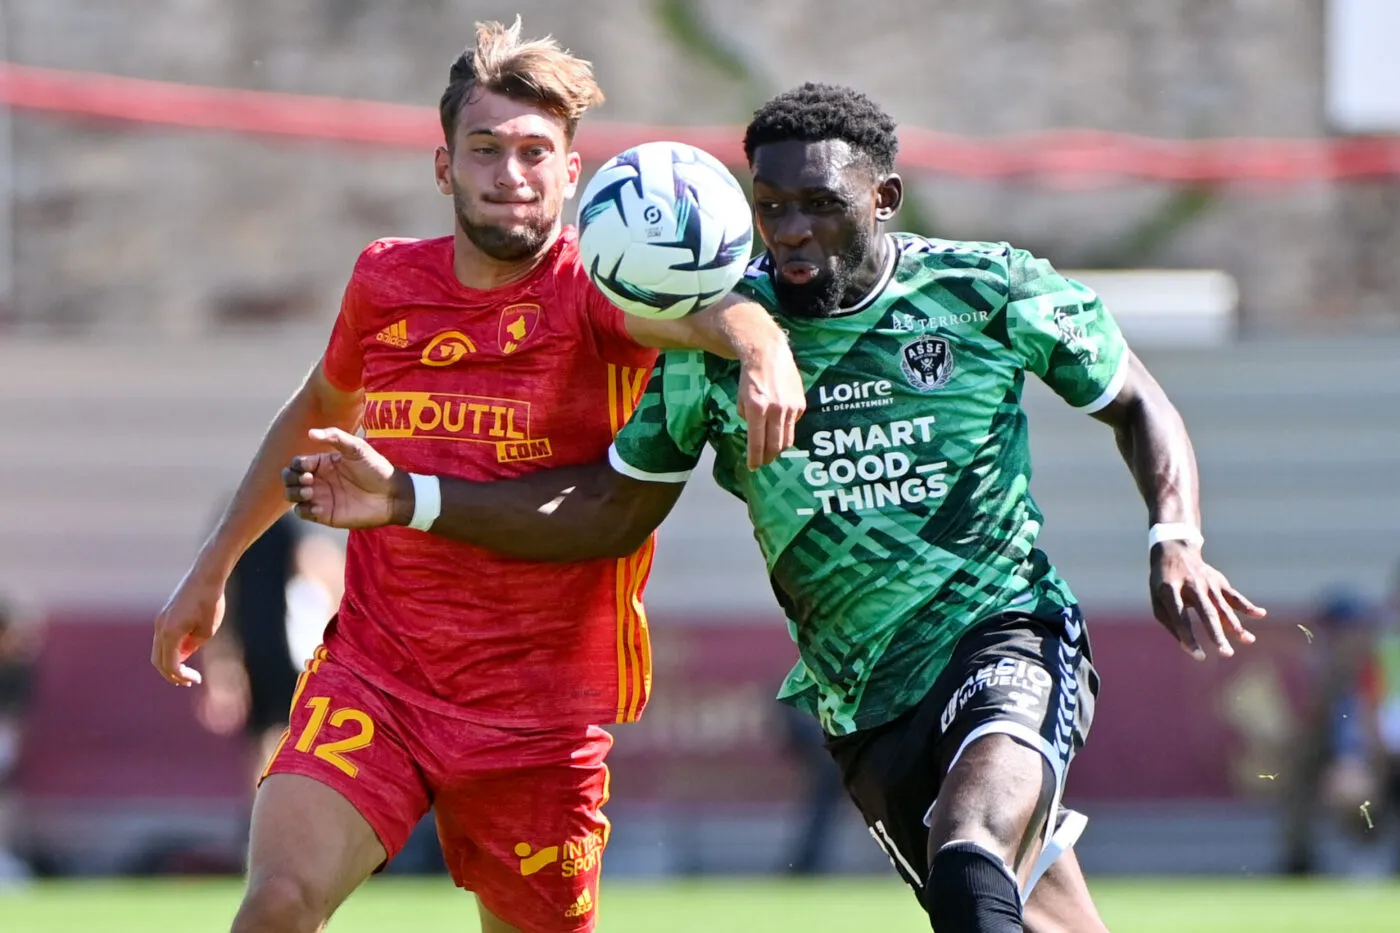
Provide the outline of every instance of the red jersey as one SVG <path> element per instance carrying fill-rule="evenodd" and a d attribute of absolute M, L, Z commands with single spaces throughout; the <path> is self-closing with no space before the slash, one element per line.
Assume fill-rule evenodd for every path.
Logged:
<path fill-rule="evenodd" d="M 462 287 L 453 270 L 453 239 L 379 240 L 364 250 L 351 276 L 323 363 L 325 375 L 338 389 L 366 391 L 362 434 L 399 469 L 486 481 L 601 459 L 640 395 L 657 354 L 632 342 L 619 311 L 589 281 L 579 259 L 575 231 L 568 227 L 528 279 L 495 290 Z M 325 640 L 330 655 L 387 692 L 480 722 L 531 726 L 635 720 L 651 689 L 650 646 L 641 597 L 651 567 L 652 541 L 631 557 L 564 564 L 526 561 L 403 527 L 350 531 L 344 600 Z"/>

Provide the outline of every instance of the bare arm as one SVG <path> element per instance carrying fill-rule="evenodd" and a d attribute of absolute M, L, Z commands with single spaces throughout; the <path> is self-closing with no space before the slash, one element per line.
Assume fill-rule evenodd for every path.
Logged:
<path fill-rule="evenodd" d="M 1159 385 L 1135 355 L 1129 354 L 1127 379 L 1116 398 L 1093 416 L 1114 428 L 1117 445 L 1134 478 L 1148 511 L 1150 524 L 1181 523 L 1201 529 L 1198 470 L 1194 450 L 1182 418 Z M 1151 590 L 1154 615 L 1174 634 L 1184 649 L 1198 660 L 1206 656 L 1193 632 L 1190 613 L 1204 626 L 1221 655 L 1233 655 L 1230 637 L 1246 645 L 1256 640 L 1240 621 L 1239 612 L 1257 619 L 1266 613 L 1233 588 L 1223 574 L 1204 561 L 1201 540 L 1189 541 L 1164 541 L 1151 548 Z"/>
<path fill-rule="evenodd" d="M 691 349 L 702 350 L 727 359 L 749 362 L 766 353 L 787 350 L 786 337 L 766 309 L 756 302 L 731 294 L 704 311 L 671 320 L 654 320 L 628 314 L 623 317 L 627 332 L 638 344 L 659 349 Z"/>
<path fill-rule="evenodd" d="M 1093 416 L 1113 428 L 1118 449 L 1129 468 L 1148 510 L 1149 524 L 1179 521 L 1200 529 L 1199 480 L 1195 454 L 1183 420 L 1160 386 L 1137 357 L 1129 352 L 1129 374 L 1118 396 Z"/>
<path fill-rule="evenodd" d="M 329 423 L 353 430 L 358 424 L 363 404 L 363 393 L 337 390 L 326 378 L 319 363 L 275 417 L 231 501 L 185 575 L 156 620 L 151 663 L 172 683 L 185 686 L 199 682 L 199 674 L 182 663 L 218 630 L 223 610 L 223 588 L 241 554 L 286 510 L 280 479 L 281 467 L 295 455 L 324 448 L 307 437 L 310 428 Z"/>
<path fill-rule="evenodd" d="M 485 483 L 438 476 L 442 508 L 428 530 L 433 534 L 473 544 L 503 554 L 538 561 L 566 562 L 632 555 L 672 510 L 684 484 L 643 482 L 618 473 L 605 459 L 593 463 L 540 471 L 515 479 Z M 365 440 L 335 429 L 311 431 L 312 437 L 331 445 L 333 452 L 297 456 L 282 473 L 285 495 L 302 518 L 343 529 L 411 524 L 417 502 L 410 475 L 395 468 Z"/>
<path fill-rule="evenodd" d="M 308 439 L 308 431 L 316 426 L 333 425 L 348 431 L 357 430 L 363 407 L 363 391 L 345 392 L 330 384 L 319 363 L 275 416 L 228 506 L 199 552 L 193 569 L 225 580 L 245 550 L 287 510 L 280 481 L 280 469 L 296 454 L 327 449 L 325 445 Z"/>
<path fill-rule="evenodd" d="M 640 345 L 662 349 L 698 349 L 742 363 L 737 409 L 748 425 L 748 465 L 752 470 L 767 464 L 795 442 L 795 424 L 806 409 L 805 388 L 783 331 L 762 304 L 731 294 L 705 311 L 674 320 L 656 321 L 625 314 L 625 322 L 629 335 Z"/>
<path fill-rule="evenodd" d="M 635 552 L 671 511 L 683 488 L 683 484 L 642 482 L 618 473 L 604 460 L 592 464 L 538 472 L 505 482 L 479 483 L 441 476 L 442 511 L 429 530 L 434 534 L 474 544 L 504 554 L 527 559 L 564 562 L 626 556 Z M 414 509 L 412 483 L 398 480 L 395 513 L 396 523 L 407 525 Z"/>

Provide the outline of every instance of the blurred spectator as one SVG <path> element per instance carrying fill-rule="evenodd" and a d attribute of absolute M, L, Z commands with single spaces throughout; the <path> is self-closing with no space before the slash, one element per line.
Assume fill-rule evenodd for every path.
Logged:
<path fill-rule="evenodd" d="M 286 588 L 286 636 L 287 646 L 295 671 L 299 672 L 321 644 L 328 621 L 338 609 L 344 589 L 345 552 L 341 543 L 324 533 L 318 531 L 304 534 L 296 547 L 294 574 Z"/>
<path fill-rule="evenodd" d="M 1387 781 L 1385 760 L 1378 731 L 1379 685 L 1377 662 L 1383 644 L 1396 633 L 1384 623 L 1384 613 L 1352 593 L 1338 590 L 1325 599 L 1309 631 L 1313 650 L 1310 655 L 1311 692 L 1303 711 L 1294 761 L 1287 774 L 1284 837 L 1284 869 L 1291 874 L 1310 874 L 1319 870 L 1316 816 L 1320 812 L 1359 839 L 1377 839 L 1373 827 L 1383 812 Z M 1400 689 L 1400 679 L 1392 674 L 1391 694 Z"/>
<path fill-rule="evenodd" d="M 831 837 L 847 800 L 839 770 L 824 747 L 824 735 L 818 722 L 810 715 L 786 704 L 778 704 L 786 750 L 798 765 L 805 781 L 803 800 L 803 824 L 784 863 L 785 872 L 796 875 L 809 875 L 828 872 Z"/>
<path fill-rule="evenodd" d="M 23 618 L 16 608 L 0 602 L 0 888 L 22 881 L 30 874 L 29 866 L 12 853 L 11 846 L 14 772 L 18 757 L 25 710 L 29 696 L 40 641 L 37 621 Z"/>
<path fill-rule="evenodd" d="M 233 572 L 226 591 L 226 618 L 220 632 L 203 650 L 203 677 L 198 715 L 205 727 L 222 735 L 243 731 L 249 743 L 249 766 L 253 776 L 259 775 L 288 722 L 289 708 L 300 671 L 320 643 L 326 623 L 337 608 L 343 588 L 344 552 L 339 543 L 323 533 L 305 531 L 290 513 L 277 522 L 247 550 Z"/>
<path fill-rule="evenodd" d="M 1400 821 L 1400 567 L 1396 568 L 1388 600 L 1381 614 L 1380 623 L 1370 658 L 1362 673 L 1361 702 L 1367 710 L 1380 767 L 1378 795 L 1384 815 L 1391 824 Z"/>

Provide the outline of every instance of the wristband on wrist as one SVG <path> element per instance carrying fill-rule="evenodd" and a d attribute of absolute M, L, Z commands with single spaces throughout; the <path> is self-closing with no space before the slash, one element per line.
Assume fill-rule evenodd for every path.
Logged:
<path fill-rule="evenodd" d="M 1148 532 L 1148 544 L 1149 550 L 1162 542 L 1171 541 L 1184 541 L 1198 546 L 1204 543 L 1203 535 L 1195 526 L 1182 522 L 1166 522 L 1152 525 Z"/>
<path fill-rule="evenodd" d="M 409 473 L 414 491 L 414 509 L 412 517 L 407 527 L 426 532 L 430 529 L 441 513 L 441 494 L 440 481 L 438 476 Z"/>

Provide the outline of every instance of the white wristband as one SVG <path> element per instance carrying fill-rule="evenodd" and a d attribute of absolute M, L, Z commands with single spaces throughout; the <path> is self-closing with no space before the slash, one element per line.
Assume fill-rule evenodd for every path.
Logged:
<path fill-rule="evenodd" d="M 1195 526 L 1182 522 L 1166 522 L 1152 525 L 1148 532 L 1148 544 L 1149 550 L 1158 544 L 1167 541 L 1185 541 L 1199 546 L 1204 543 L 1203 535 Z"/>
<path fill-rule="evenodd" d="M 415 501 L 413 514 L 408 527 L 421 531 L 427 532 L 441 513 L 441 494 L 440 481 L 438 476 L 409 473 L 414 490 Z"/>

